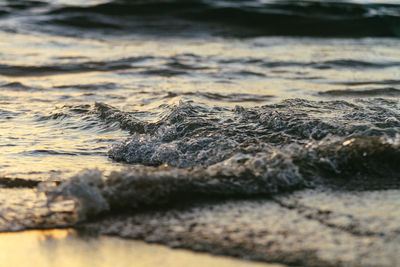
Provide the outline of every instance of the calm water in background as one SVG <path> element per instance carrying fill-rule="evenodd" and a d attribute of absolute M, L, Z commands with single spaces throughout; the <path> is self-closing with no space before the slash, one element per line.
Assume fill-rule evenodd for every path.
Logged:
<path fill-rule="evenodd" d="M 303 145 L 310 141 L 322 140 L 331 133 L 345 141 L 352 134 L 390 138 L 394 151 L 397 156 L 400 119 L 400 1 L 118 1 L 61 1 L 0 1 L 0 176 L 44 181 L 50 178 L 63 180 L 85 168 L 97 168 L 103 171 L 119 170 L 132 164 L 156 166 L 167 164 L 173 167 L 207 167 L 236 155 L 236 148 L 249 138 L 257 139 L 257 154 L 264 146 L 279 152 L 282 148 L 280 144 Z M 257 119 L 282 112 L 286 119 L 275 125 Z M 230 138 L 229 129 L 244 134 Z M 182 120 L 171 118 L 177 114 L 186 114 Z M 258 117 L 237 117 L 248 112 Z M 251 133 L 264 130 L 257 138 Z M 194 146 L 193 142 L 200 139 L 205 141 Z M 173 128 L 175 135 L 165 134 Z M 278 141 L 267 141 L 278 135 Z M 211 151 L 209 147 L 218 147 L 218 151 Z M 191 125 L 191 118 L 200 124 Z M 220 135 L 213 139 L 214 131 Z M 222 143 L 228 139 L 234 143 Z"/>

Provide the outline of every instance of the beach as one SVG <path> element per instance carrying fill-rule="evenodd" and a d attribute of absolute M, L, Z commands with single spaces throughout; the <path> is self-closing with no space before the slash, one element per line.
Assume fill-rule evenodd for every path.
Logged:
<path fill-rule="evenodd" d="M 95 266 L 154 266 L 207 265 L 230 266 L 274 265 L 289 266 L 399 266 L 400 244 L 400 100 L 400 3 L 394 0 L 215 1 L 201 0 L 185 1 L 73 0 L 20 0 L 0 2 L 0 247 L 1 266 L 24 266 L 26 262 L 36 262 L 37 266 L 87 266 L 92 261 Z M 17 257 L 16 251 L 32 258 Z"/>
<path fill-rule="evenodd" d="M 126 240 L 114 237 L 93 237 L 88 236 L 79 238 L 77 233 L 70 229 L 58 229 L 56 230 L 32 231 L 13 233 L 1 234 L 0 239 L 1 241 L 0 266 L 39 266 L 43 267 L 58 266 L 74 266 L 78 267 L 89 266 L 158 266 L 162 265 L 173 266 L 239 266 L 281 266 L 279 265 L 270 265 L 262 263 L 251 263 L 226 257 L 210 256 L 206 254 L 189 252 L 191 251 L 169 249 L 165 247 L 157 245 L 150 245 L 142 242 Z"/>

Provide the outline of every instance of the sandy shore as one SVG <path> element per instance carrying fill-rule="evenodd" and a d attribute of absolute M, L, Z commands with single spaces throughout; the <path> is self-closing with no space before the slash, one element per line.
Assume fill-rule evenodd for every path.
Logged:
<path fill-rule="evenodd" d="M 253 266 L 263 266 L 262 264 L 240 260 L 241 259 L 300 266 L 400 266 L 400 190 L 396 189 L 355 191 L 311 189 L 275 196 L 271 198 L 226 200 L 213 203 L 203 202 L 189 204 L 185 206 L 159 210 L 146 210 L 122 214 L 113 214 L 73 225 L 79 230 L 79 234 L 72 230 L 30 231 L 0 234 L 0 267 L 19 266 L 114 266 Z M 22 230 L 27 228 L 44 227 L 52 228 L 55 223 L 70 222 L 67 209 L 70 205 L 48 206 L 43 194 L 38 194 L 32 189 L 22 188 L 0 190 L 0 200 L 2 212 L 8 216 L 0 219 L 0 230 L 4 232 Z M 211 254 L 228 255 L 236 258 L 210 256 Z M 184 248 L 189 250 L 178 250 L 165 247 Z M 210 254 L 201 254 L 191 251 L 202 251 Z M 109 236 L 120 236 L 128 239 L 115 238 Z M 95 232 L 96 237 L 87 235 Z M 166 246 L 148 244 L 162 244 Z M 58 215 L 64 214 L 65 218 Z"/>
<path fill-rule="evenodd" d="M 13 233 L 0 233 L 0 267 L 17 267 L 21 266 L 40 267 L 48 267 L 53 266 L 62 267 L 67 266 L 82 267 L 93 266 L 100 267 L 111 266 L 115 267 L 136 266 L 172 266 L 177 267 L 182 266 L 216 266 L 221 267 L 234 266 L 283 266 L 281 265 L 271 265 L 262 263 L 250 262 L 227 257 L 215 256 L 204 253 L 197 253 L 186 250 L 178 249 L 172 249 L 161 245 L 149 244 L 140 241 L 128 240 L 120 238 L 107 236 L 93 237 L 80 237 L 73 229 L 55 230 L 38 230 Z"/>

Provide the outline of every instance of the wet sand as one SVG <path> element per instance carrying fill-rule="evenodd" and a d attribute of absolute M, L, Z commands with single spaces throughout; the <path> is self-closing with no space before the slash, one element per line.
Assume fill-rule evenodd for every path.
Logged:
<path fill-rule="evenodd" d="M 107 218 L 91 223 L 86 223 L 83 227 L 86 231 L 123 236 L 167 245 L 171 247 L 189 248 L 193 250 L 233 256 L 239 258 L 267 262 L 272 262 L 294 266 L 400 266 L 400 217 L 400 190 L 355 191 L 333 190 L 303 190 L 291 194 L 275 196 L 271 199 L 228 200 L 211 205 L 199 203 L 188 208 L 164 211 L 150 211 L 142 213 Z"/>
<path fill-rule="evenodd" d="M 130 213 L 110 214 L 92 218 L 88 221 L 78 221 L 72 205 L 67 201 L 48 206 L 44 194 L 39 194 L 30 188 L 0 189 L 1 213 L 8 215 L 0 220 L 0 252 L 0 267 L 17 266 L 133 266 L 161 266 L 206 266 L 264 266 L 257 263 L 242 260 L 251 260 L 260 262 L 285 264 L 294 266 L 400 266 L 400 191 L 396 189 L 358 191 L 326 188 L 301 190 L 296 192 L 276 195 L 269 198 L 233 199 L 211 202 L 197 202 L 174 206 L 164 209 L 138 210 Z M 28 228 L 53 228 L 55 223 L 62 222 L 78 230 L 54 230 L 5 233 L 9 231 L 18 231 Z M 230 256 L 235 258 L 212 256 L 210 254 Z M 211 254 L 196 253 L 192 251 L 206 252 Z M 123 239 L 109 236 L 117 236 L 128 239 Z M 397 187 L 393 179 L 393 187 Z M 153 245 L 155 243 L 168 246 Z"/>
<path fill-rule="evenodd" d="M 183 266 L 210 266 L 226 267 L 231 266 L 236 267 L 243 266 L 283 266 L 276 264 L 277 265 L 244 261 L 227 257 L 215 256 L 203 253 L 197 253 L 180 249 L 172 249 L 161 245 L 149 244 L 140 241 L 128 240 L 120 238 L 107 236 L 93 237 L 80 237 L 77 232 L 71 229 L 58 229 L 54 230 L 36 230 L 13 233 L 4 233 L 0 234 L 0 267 L 7 267 L 11 266 L 16 267 L 20 266 L 45 267 L 55 266 L 60 267 L 69 266 L 80 267 L 95 266 L 99 267 L 106 266 L 122 267 L 127 266 L 172 266 L 176 267 Z"/>

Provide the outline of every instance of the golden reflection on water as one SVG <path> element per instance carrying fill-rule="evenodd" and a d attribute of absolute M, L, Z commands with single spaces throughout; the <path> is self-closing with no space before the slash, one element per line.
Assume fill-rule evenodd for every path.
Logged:
<path fill-rule="evenodd" d="M 337 40 L 282 38 L 258 38 L 242 40 L 226 40 L 219 38 L 211 38 L 206 40 L 185 38 L 160 40 L 148 38 L 114 39 L 96 40 L 84 38 L 0 32 L 0 65 L 6 66 L 0 76 L 0 109 L 18 113 L 13 120 L 0 120 L 0 176 L 39 179 L 43 180 L 54 174 L 76 172 L 83 168 L 99 168 L 103 170 L 119 169 L 121 165 L 107 158 L 106 153 L 112 144 L 128 137 L 129 133 L 117 130 L 107 135 L 97 128 L 80 130 L 92 122 L 80 120 L 79 114 L 70 120 L 52 119 L 45 122 L 36 120 L 38 116 L 48 116 L 59 111 L 64 105 L 88 105 L 92 107 L 95 102 L 105 103 L 124 111 L 148 112 L 151 116 L 139 119 L 158 120 L 157 112 L 164 111 L 159 107 L 177 104 L 180 100 L 213 106 L 217 105 L 226 107 L 262 105 L 290 98 L 322 99 L 318 92 L 348 88 L 339 82 L 393 80 L 399 68 L 348 69 L 344 68 L 316 68 L 307 64 L 338 59 L 367 59 L 374 63 L 375 56 L 380 61 L 400 61 L 400 51 L 391 45 L 374 45 L 365 40 L 355 44 L 351 41 Z M 157 71 L 166 67 L 177 58 L 183 63 L 195 68 L 186 70 L 185 75 L 157 75 Z M 19 83 L 27 87 L 22 89 L 6 88 L 7 83 Z M 115 64 L 125 66 L 120 68 L 103 68 L 95 67 Z M 58 153 L 34 153 L 39 150 L 50 150 Z M 155 75 L 147 75 L 146 70 L 155 71 Z M 350 87 L 354 89 L 365 87 L 361 84 Z M 99 139 L 114 141 L 98 143 Z M 239 96 L 228 99 L 231 93 Z M 292 65 L 278 64 L 292 61 Z M 107 84 L 116 85 L 108 90 Z M 239 95 L 249 95 L 248 99 L 243 98 Z M 270 68 L 269 63 L 279 63 Z M 14 68 L 9 70 L 8 65 Z"/>
<path fill-rule="evenodd" d="M 55 229 L 57 230 L 34 231 L 28 231 L 16 233 L 4 233 L 0 234 L 0 267 L 17 267 L 21 266 L 38 267 L 86 267 L 90 266 L 103 267 L 107 267 L 112 266 L 116 267 L 141 266 L 149 267 L 156 266 L 192 267 L 215 266 L 221 267 L 258 266 L 281 266 L 244 261 L 227 257 L 214 256 L 203 253 L 196 253 L 180 249 L 172 249 L 160 245 L 148 244 L 138 241 L 129 240 L 113 237 L 102 237 L 80 238 L 74 230 L 68 229 Z"/>

